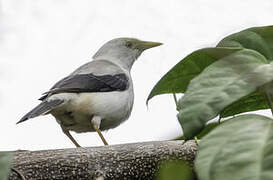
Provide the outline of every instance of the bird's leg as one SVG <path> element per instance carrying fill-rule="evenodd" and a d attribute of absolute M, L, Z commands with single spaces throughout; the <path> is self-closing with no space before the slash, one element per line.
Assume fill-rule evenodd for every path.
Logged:
<path fill-rule="evenodd" d="M 108 144 L 101 132 L 99 128 L 100 126 L 101 121 L 101 117 L 99 116 L 94 116 L 91 121 L 91 123 L 93 127 L 96 131 L 100 137 L 104 144 L 104 145 L 108 145 Z"/>
<path fill-rule="evenodd" d="M 72 136 L 68 130 L 67 130 L 61 125 L 62 130 L 65 135 L 71 140 L 76 147 L 81 147 L 77 142 Z"/>

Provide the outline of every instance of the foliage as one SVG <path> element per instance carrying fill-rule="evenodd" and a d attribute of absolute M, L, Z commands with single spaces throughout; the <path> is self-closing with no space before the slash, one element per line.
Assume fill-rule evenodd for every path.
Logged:
<path fill-rule="evenodd" d="M 10 170 L 11 166 L 11 162 L 12 158 L 11 153 L 7 152 L 0 152 L 0 179 L 3 180 L 8 179 L 8 177 Z"/>
<path fill-rule="evenodd" d="M 147 103 L 152 98 L 157 95 L 169 93 L 184 93 L 189 83 L 192 79 L 198 75 L 208 66 L 214 62 L 237 51 L 241 50 L 241 48 L 223 48 L 207 48 L 198 50 L 192 53 L 183 59 L 177 64 L 165 75 L 161 79 L 154 87 L 150 93 L 147 99 Z"/>
<path fill-rule="evenodd" d="M 273 164 L 273 122 L 271 118 L 258 115 L 241 115 L 231 119 L 227 122 L 224 123 L 209 134 L 199 143 L 199 149 L 195 166 L 200 179 L 205 180 L 219 180 L 223 179 L 230 180 L 236 179 L 241 180 L 241 179 L 256 180 L 267 180 L 273 179 L 273 170 L 272 172 Z"/>
<path fill-rule="evenodd" d="M 193 180 L 194 178 L 194 176 L 191 168 L 183 161 L 168 161 L 164 163 L 163 164 L 159 170 L 158 174 L 157 175 L 157 180 Z"/>
<path fill-rule="evenodd" d="M 207 124 L 203 130 L 195 137 L 198 139 L 202 139 L 204 137 L 211 131 L 215 128 L 221 124 L 218 122 L 213 122 L 208 124 Z M 178 140 L 186 140 L 185 136 L 181 136 L 181 137 L 175 139 Z"/>
<path fill-rule="evenodd" d="M 273 82 L 273 26 L 250 28 L 226 37 L 218 43 L 216 47 L 197 50 L 187 56 L 170 70 L 167 74 L 163 76 L 153 89 L 147 99 L 147 103 L 152 98 L 157 95 L 168 93 L 185 93 L 178 101 L 177 106 L 178 113 L 177 117 L 183 130 L 185 139 L 192 139 L 201 133 L 206 130 L 205 137 L 201 140 L 195 165 L 195 169 L 199 179 L 204 180 L 241 180 L 239 179 L 262 180 L 273 179 L 273 136 L 272 125 L 273 119 L 259 115 L 236 115 L 243 113 L 264 109 L 271 109 L 273 115 L 272 96 Z M 211 129 L 208 122 L 218 116 L 221 118 L 235 116 L 224 123 L 217 124 Z"/>
<path fill-rule="evenodd" d="M 214 118 L 220 114 L 222 109 L 253 92 L 258 88 L 262 88 L 263 85 L 273 80 L 273 64 L 267 64 L 263 56 L 255 51 L 246 49 L 244 49 L 221 59 L 207 67 L 202 73 L 191 81 L 183 97 L 178 101 L 179 111 L 178 118 L 183 129 L 184 135 L 187 139 L 191 139 L 203 129 L 208 121 Z"/>
<path fill-rule="evenodd" d="M 231 35 L 225 38 L 214 48 L 207 48 L 195 51 L 181 61 L 164 76 L 155 86 L 148 97 L 147 102 L 156 95 L 167 93 L 186 93 L 179 101 L 178 111 L 179 110 L 178 118 L 184 131 L 184 136 L 189 139 L 198 134 L 205 126 L 207 122 L 218 115 L 222 118 L 235 115 L 240 113 L 270 108 L 265 97 L 266 89 L 264 85 L 272 80 L 272 66 L 271 61 L 273 45 L 273 26 L 251 28 Z M 226 83 L 236 83 L 229 85 Z M 221 107 L 217 106 L 220 102 Z"/>

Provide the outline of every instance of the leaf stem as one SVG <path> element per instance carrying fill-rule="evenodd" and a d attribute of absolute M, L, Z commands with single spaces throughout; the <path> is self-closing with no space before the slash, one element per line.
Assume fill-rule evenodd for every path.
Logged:
<path fill-rule="evenodd" d="M 194 136 L 194 140 L 197 145 L 200 145 L 198 144 L 198 140 L 197 136 Z"/>
<path fill-rule="evenodd" d="M 221 124 L 221 118 L 219 114 L 218 123 Z"/>
<path fill-rule="evenodd" d="M 176 110 L 179 111 L 177 98 L 175 93 L 173 93 L 173 95 L 176 107 Z"/>
<path fill-rule="evenodd" d="M 265 94 L 267 102 L 271 110 L 272 115 L 273 117 L 273 107 L 272 102 L 271 95 L 268 91 L 266 87 L 265 92 Z"/>

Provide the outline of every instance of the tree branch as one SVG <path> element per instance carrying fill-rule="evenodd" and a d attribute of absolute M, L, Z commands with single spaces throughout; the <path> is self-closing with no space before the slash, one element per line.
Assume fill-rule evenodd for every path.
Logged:
<path fill-rule="evenodd" d="M 184 160 L 192 165 L 197 149 L 197 145 L 192 141 L 164 141 L 160 142 L 149 142 L 117 145 L 97 147 L 66 149 L 55 150 L 31 151 L 16 151 L 13 155 L 13 168 L 22 174 L 27 179 L 153 179 L 160 163 L 166 160 Z M 11 171 L 10 179 L 21 179 L 17 172 Z"/>

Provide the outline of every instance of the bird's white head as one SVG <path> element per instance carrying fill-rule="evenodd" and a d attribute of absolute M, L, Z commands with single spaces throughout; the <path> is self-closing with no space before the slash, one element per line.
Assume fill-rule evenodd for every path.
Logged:
<path fill-rule="evenodd" d="M 135 61 L 141 54 L 144 50 L 158 46 L 162 45 L 162 43 L 156 42 L 143 41 L 133 38 L 118 38 L 111 40 L 104 44 L 97 52 L 93 57 L 94 60 L 105 59 L 113 62 L 129 70 L 130 70 L 132 66 Z"/>

